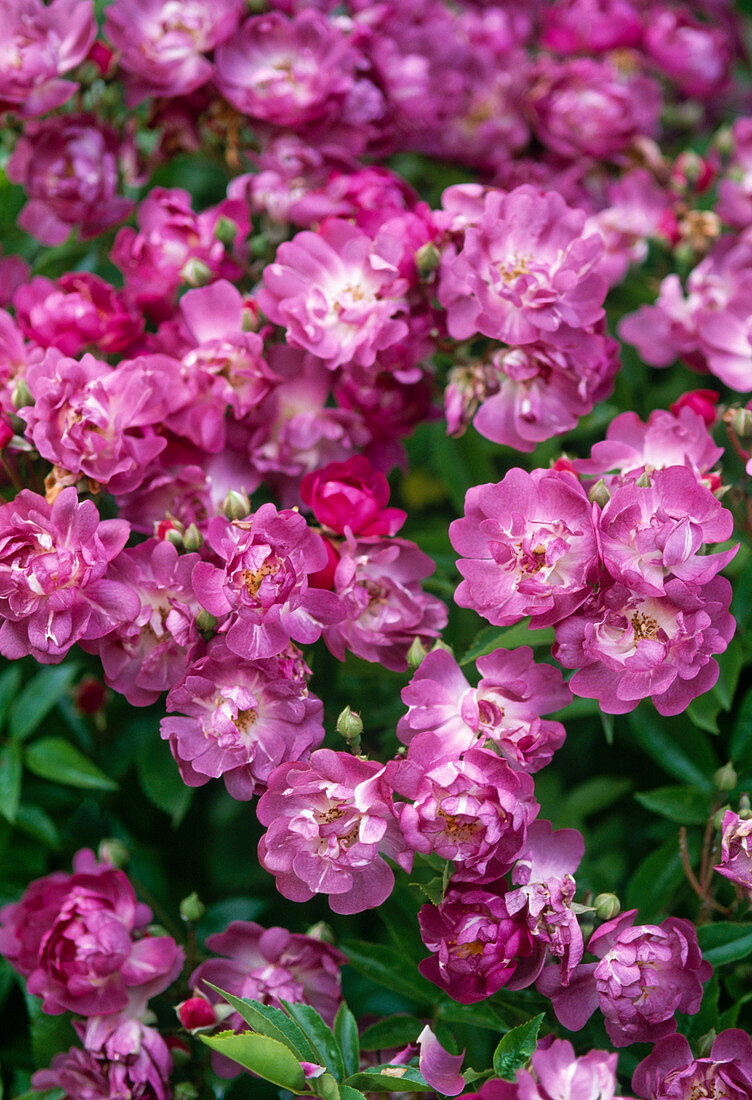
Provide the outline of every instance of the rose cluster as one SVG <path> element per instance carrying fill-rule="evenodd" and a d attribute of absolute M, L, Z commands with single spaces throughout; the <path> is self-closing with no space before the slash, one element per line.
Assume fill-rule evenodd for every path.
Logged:
<path fill-rule="evenodd" d="M 70 1011 L 75 1014 L 74 1027 L 84 1046 L 56 1056 L 50 1068 L 34 1075 L 33 1084 L 37 1089 L 62 1088 L 70 1097 L 132 1095 L 149 1100 L 166 1100 L 170 1095 L 168 1080 L 172 1067 L 171 1054 L 162 1036 L 150 1023 L 148 1001 L 166 989 L 180 975 L 185 955 L 171 936 L 150 932 L 151 910 L 137 900 L 132 886 L 124 872 L 96 859 L 92 851 L 82 850 L 75 856 L 73 873 L 57 872 L 33 882 L 20 900 L 0 910 L 0 952 L 26 981 L 29 992 L 42 998 L 42 1011 L 54 1014 Z"/>
<path fill-rule="evenodd" d="M 604 442 L 595 445 L 590 458 L 549 470 L 511 470 L 500 483 L 477 486 L 467 493 L 465 516 L 449 528 L 463 578 L 455 596 L 460 606 L 471 607 L 497 626 L 507 626 L 530 616 L 530 627 L 555 626 L 556 640 L 552 653 L 563 666 L 577 670 L 569 683 L 574 694 L 597 699 L 606 713 L 625 713 L 650 696 L 661 715 L 678 714 L 717 681 L 718 666 L 712 655 L 725 651 L 736 625 L 728 610 L 732 586 L 717 574 L 734 557 L 735 549 L 708 554 L 705 547 L 730 539 L 734 520 L 710 489 L 709 468 L 719 455 L 700 415 L 686 405 L 675 413 L 655 411 L 647 425 L 628 412 L 613 420 Z"/>

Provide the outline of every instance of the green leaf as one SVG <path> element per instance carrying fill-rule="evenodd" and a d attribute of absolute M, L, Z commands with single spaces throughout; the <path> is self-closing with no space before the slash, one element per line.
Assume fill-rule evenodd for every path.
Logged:
<path fill-rule="evenodd" d="M 79 665 L 74 662 L 44 668 L 27 683 L 11 707 L 9 718 L 9 732 L 15 740 L 23 741 L 38 729 L 43 720 L 58 701 L 68 690 L 79 671 Z"/>
<path fill-rule="evenodd" d="M 334 1021 L 334 1035 L 341 1051 L 345 1074 L 349 1076 L 357 1072 L 360 1064 L 359 1039 L 357 1021 L 347 1005 L 343 1002 L 340 1006 Z"/>
<path fill-rule="evenodd" d="M 117 785 L 75 747 L 61 737 L 46 737 L 32 743 L 25 751 L 25 762 L 28 769 L 41 778 L 62 784 L 86 789 L 117 790 Z"/>
<path fill-rule="evenodd" d="M 385 1065 L 354 1075 L 346 1080 L 345 1085 L 366 1092 L 428 1092 L 433 1091 L 416 1068 L 409 1066 L 395 1066 Z"/>
<path fill-rule="evenodd" d="M 25 999 L 30 1024 L 32 1052 L 36 1065 L 42 1067 L 48 1066 L 56 1054 L 67 1049 L 74 1044 L 76 1038 L 68 1015 L 50 1015 L 42 1011 L 41 1000 L 26 992 Z"/>
<path fill-rule="evenodd" d="M 538 1035 L 545 1013 L 541 1014 L 511 1030 L 503 1037 L 497 1046 L 493 1056 L 493 1067 L 495 1075 L 503 1080 L 514 1081 L 516 1077 L 516 1072 L 526 1064 L 535 1049 Z"/>
<path fill-rule="evenodd" d="M 442 999 L 443 995 L 439 989 L 416 972 L 405 968 L 404 955 L 395 949 L 383 944 L 371 944 L 366 942 L 350 941 L 342 946 L 350 964 L 355 969 L 373 981 L 416 1002 L 434 1004 Z"/>
<path fill-rule="evenodd" d="M 727 922 L 719 922 L 698 928 L 698 940 L 703 954 L 703 958 L 714 966 L 720 966 L 748 957 L 752 952 L 752 925 Z"/>
<path fill-rule="evenodd" d="M 255 1031 L 286 1045 L 300 1061 L 319 1062 L 316 1052 L 297 1023 L 279 1008 L 263 1005 L 259 1002 L 235 996 L 206 981 L 205 984 L 219 993 L 226 1002 L 231 1005 L 246 1023 Z"/>
<path fill-rule="evenodd" d="M 342 1054 L 332 1031 L 312 1006 L 304 1003 L 292 1003 L 280 998 L 284 1009 L 303 1031 L 318 1055 L 313 1061 L 325 1066 L 337 1081 L 344 1079 L 345 1075 Z"/>
<path fill-rule="evenodd" d="M 553 628 L 529 630 L 529 618 L 509 628 L 488 627 L 481 630 L 463 656 L 459 663 L 462 667 L 500 648 L 509 649 L 524 645 L 529 645 L 533 647 L 550 647 L 556 639 Z"/>
<path fill-rule="evenodd" d="M 250 1032 L 224 1032 L 216 1035 L 199 1035 L 200 1039 L 212 1049 L 273 1084 L 297 1094 L 304 1092 L 306 1085 L 304 1074 L 298 1060 L 287 1046 L 267 1036 Z"/>
<path fill-rule="evenodd" d="M 159 809 L 170 816 L 173 826 L 177 826 L 184 817 L 192 799 L 192 789 L 184 784 L 166 743 L 157 736 L 155 730 L 155 736 L 146 740 L 139 751 L 136 763 L 140 785 L 147 798 Z"/>
<path fill-rule="evenodd" d="M 7 711 L 17 694 L 21 681 L 21 670 L 16 662 L 7 668 L 0 676 L 0 729 L 3 727 Z"/>
<path fill-rule="evenodd" d="M 685 712 L 695 726 L 714 735 L 720 733 L 717 718 L 723 707 L 721 700 L 714 689 L 694 699 Z"/>
<path fill-rule="evenodd" d="M 646 792 L 635 793 L 634 797 L 641 805 L 667 819 L 684 825 L 705 824 L 712 810 L 712 799 L 710 795 L 697 789 L 678 786 L 665 786 Z"/>
<path fill-rule="evenodd" d="M 610 776 L 602 776 L 584 781 L 573 788 L 557 807 L 556 814 L 556 823 L 570 827 L 581 827 L 588 818 L 603 811 L 629 791 L 632 785 L 629 779 Z"/>
<path fill-rule="evenodd" d="M 338 1082 L 330 1073 L 325 1073 L 313 1081 L 313 1087 L 316 1091 L 316 1094 L 324 1100 L 341 1100 L 341 1095 Z"/>
<path fill-rule="evenodd" d="M 340 1092 L 341 1100 L 367 1100 L 364 1094 L 358 1090 L 347 1085 L 340 1085 Z"/>
<path fill-rule="evenodd" d="M 438 1013 L 441 1019 L 455 1023 L 484 1028 L 500 1034 L 528 1021 L 528 1013 L 515 1006 L 504 1004 L 486 1004 L 462 1005 L 448 999 L 439 1004 Z"/>
<path fill-rule="evenodd" d="M 22 775 L 22 750 L 18 743 L 9 740 L 0 750 L 0 813 L 11 825 L 15 822 L 20 802 Z"/>
<path fill-rule="evenodd" d="M 645 706 L 641 706 L 629 716 L 629 726 L 633 738 L 648 755 L 666 772 L 683 782 L 709 792 L 713 790 L 713 776 L 719 765 L 717 757 L 705 735 L 684 721 L 660 718 Z"/>
<path fill-rule="evenodd" d="M 65 1091 L 61 1087 L 56 1089 L 40 1090 L 31 1089 L 15 1097 L 15 1100 L 62 1100 L 66 1095 Z"/>
<path fill-rule="evenodd" d="M 728 711 L 732 704 L 743 662 L 743 657 L 741 641 L 738 636 L 733 638 L 724 652 L 716 658 L 719 666 L 719 676 L 713 690 L 719 699 L 723 710 Z"/>
<path fill-rule="evenodd" d="M 672 901 L 675 894 L 685 880 L 678 843 L 678 830 L 676 835 L 648 855 L 640 864 L 632 876 L 627 888 L 626 903 L 627 908 L 639 908 L 641 920 L 653 921 L 660 919 L 672 910 Z"/>
<path fill-rule="evenodd" d="M 423 1022 L 417 1018 L 409 1015 L 393 1015 L 378 1022 L 366 1028 L 360 1036 L 360 1046 L 365 1051 L 388 1050 L 414 1043 L 424 1026 Z"/>
<path fill-rule="evenodd" d="M 60 848 L 60 840 L 58 831 L 52 819 L 39 807 L 25 803 L 19 807 L 16 817 L 16 827 L 23 832 L 51 849 L 56 850 Z"/>
<path fill-rule="evenodd" d="M 439 906 L 444 897 L 445 887 L 443 876 L 439 876 L 433 878 L 426 882 L 411 882 L 410 885 L 418 887 L 433 906 Z"/>
<path fill-rule="evenodd" d="M 750 688 L 743 697 L 733 728 L 729 749 L 731 760 L 739 766 L 752 765 L 752 688 Z"/>

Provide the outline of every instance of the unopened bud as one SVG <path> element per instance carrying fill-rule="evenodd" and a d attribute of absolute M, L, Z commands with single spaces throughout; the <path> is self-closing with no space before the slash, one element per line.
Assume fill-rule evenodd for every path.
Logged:
<path fill-rule="evenodd" d="M 182 1026 L 189 1031 L 193 1031 L 215 1026 L 217 1022 L 217 1014 L 213 1005 L 203 997 L 195 996 L 184 1001 L 176 1007 L 176 1012 Z"/>
<path fill-rule="evenodd" d="M 596 896 L 593 902 L 593 907 L 596 917 L 600 920 L 606 921 L 611 920 L 618 916 L 621 910 L 620 902 L 617 896 L 612 893 L 603 893 Z"/>
<path fill-rule="evenodd" d="M 29 406 L 33 406 L 35 402 L 27 383 L 24 378 L 19 378 L 16 382 L 12 391 L 11 400 L 14 408 L 18 409 Z"/>
<path fill-rule="evenodd" d="M 201 287 L 206 285 L 212 280 L 212 274 L 211 270 L 206 263 L 195 257 L 191 257 L 185 264 L 180 273 L 182 280 L 192 287 Z"/>
<path fill-rule="evenodd" d="M 338 733 L 349 743 L 351 748 L 354 752 L 358 752 L 360 745 L 360 741 L 363 730 L 363 723 L 359 714 L 353 711 L 348 704 L 341 712 L 337 720 L 336 727 Z"/>
<path fill-rule="evenodd" d="M 739 803 L 739 808 L 738 813 L 740 818 L 744 820 L 749 820 L 752 816 L 752 808 L 748 794 L 745 791 L 740 798 Z"/>
<path fill-rule="evenodd" d="M 330 926 L 325 921 L 320 921 L 309 927 L 306 933 L 307 936 L 325 943 L 334 944 L 335 941 L 334 934 Z"/>
<path fill-rule="evenodd" d="M 745 439 L 752 436 L 752 411 L 748 408 L 730 408 L 723 414 L 723 420 L 734 433 L 741 439 Z"/>
<path fill-rule="evenodd" d="M 229 520 L 239 520 L 247 518 L 251 510 L 249 498 L 245 492 L 230 489 L 222 505 L 222 511 Z"/>
<path fill-rule="evenodd" d="M 644 470 L 637 479 L 635 483 L 637 487 L 645 488 L 651 486 L 651 480 L 650 475 L 647 470 Z"/>
<path fill-rule="evenodd" d="M 251 258 L 256 259 L 260 259 L 264 258 L 269 250 L 269 242 L 268 237 L 264 234 L 259 234 L 249 239 L 248 248 Z"/>
<path fill-rule="evenodd" d="M 199 631 L 203 633 L 209 633 L 214 631 L 218 623 L 218 618 L 203 608 L 196 616 L 196 625 Z"/>
<path fill-rule="evenodd" d="M 408 668 L 415 671 L 420 665 L 428 652 L 420 637 L 416 636 L 411 644 L 406 657 Z"/>
<path fill-rule="evenodd" d="M 172 527 L 164 533 L 164 540 L 173 544 L 176 548 L 181 549 L 183 548 L 183 534 L 176 528 Z"/>
<path fill-rule="evenodd" d="M 191 523 L 186 529 L 183 538 L 183 544 L 186 550 L 190 552 L 198 551 L 202 546 L 204 541 L 203 536 L 195 523 Z"/>
<path fill-rule="evenodd" d="M 129 851 L 126 845 L 120 840 L 116 838 L 109 838 L 101 840 L 98 850 L 98 857 L 100 862 L 108 864 L 115 869 L 119 869 L 123 867 L 127 864 L 129 857 Z"/>
<path fill-rule="evenodd" d="M 726 813 L 730 811 L 731 807 L 728 803 L 727 804 L 719 808 L 715 813 L 713 817 L 713 825 L 716 830 L 722 830 L 724 820 Z"/>
<path fill-rule="evenodd" d="M 180 903 L 179 911 L 182 920 L 191 923 L 198 921 L 203 915 L 205 911 L 205 906 L 201 901 L 197 893 L 194 891 L 183 899 Z"/>
<path fill-rule="evenodd" d="M 697 1055 L 701 1058 L 707 1058 L 709 1055 L 717 1037 L 717 1033 L 715 1029 L 711 1029 L 697 1040 Z"/>
<path fill-rule="evenodd" d="M 716 771 L 713 778 L 715 787 L 718 791 L 723 792 L 731 791 L 736 787 L 738 780 L 738 775 L 730 761 Z"/>
<path fill-rule="evenodd" d="M 172 1092 L 173 1100 L 197 1100 L 199 1093 L 195 1085 L 191 1082 L 183 1080 L 179 1082 L 172 1087 Z"/>
<path fill-rule="evenodd" d="M 214 231 L 214 237 L 227 247 L 232 246 L 237 236 L 238 228 L 237 224 L 224 216 L 220 216 L 216 224 Z"/>
<path fill-rule="evenodd" d="M 433 242 L 429 241 L 420 247 L 414 254 L 414 259 L 419 276 L 424 279 L 428 277 L 440 265 L 441 259 L 441 254 Z"/>
<path fill-rule="evenodd" d="M 610 500 L 611 494 L 605 483 L 604 479 L 601 478 L 593 484 L 588 493 L 588 497 L 589 501 L 603 507 Z"/>

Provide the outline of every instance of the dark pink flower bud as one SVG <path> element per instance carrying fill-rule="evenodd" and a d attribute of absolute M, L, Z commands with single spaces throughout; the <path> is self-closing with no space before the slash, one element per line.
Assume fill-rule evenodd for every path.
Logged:
<path fill-rule="evenodd" d="M 670 411 L 677 417 L 681 408 L 688 407 L 701 416 L 707 427 L 711 427 L 714 423 L 717 415 L 715 407 L 720 396 L 716 391 L 703 389 L 684 392 L 670 407 Z"/>
<path fill-rule="evenodd" d="M 182 1002 L 176 1009 L 179 1020 L 183 1027 L 188 1031 L 213 1026 L 217 1021 L 217 1014 L 213 1005 L 203 997 L 195 996 Z"/>
<path fill-rule="evenodd" d="M 331 463 L 322 469 L 305 475 L 301 483 L 301 499 L 312 509 L 317 520 L 325 527 L 339 534 L 344 534 L 347 527 L 354 535 L 395 535 L 406 519 L 406 513 L 399 509 L 385 507 L 389 498 L 389 487 L 385 475 L 375 470 L 364 456 L 357 455 L 341 463 Z"/>

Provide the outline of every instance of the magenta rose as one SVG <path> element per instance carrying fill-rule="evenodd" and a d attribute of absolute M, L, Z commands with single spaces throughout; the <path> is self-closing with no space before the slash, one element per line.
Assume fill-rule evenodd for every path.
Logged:
<path fill-rule="evenodd" d="M 144 929 L 151 919 L 150 909 L 138 903 L 132 887 L 124 873 L 106 864 L 97 864 L 91 852 L 83 850 L 75 857 L 73 874 L 58 872 L 33 882 L 19 901 L 0 909 L 0 951 L 17 971 L 27 979 L 28 991 L 42 998 L 44 1011 L 55 1015 L 67 1010 L 86 1016 L 114 1013 L 124 1009 L 135 989 L 144 1001 L 167 987 L 178 976 L 184 955 L 171 936 L 150 936 Z"/>

